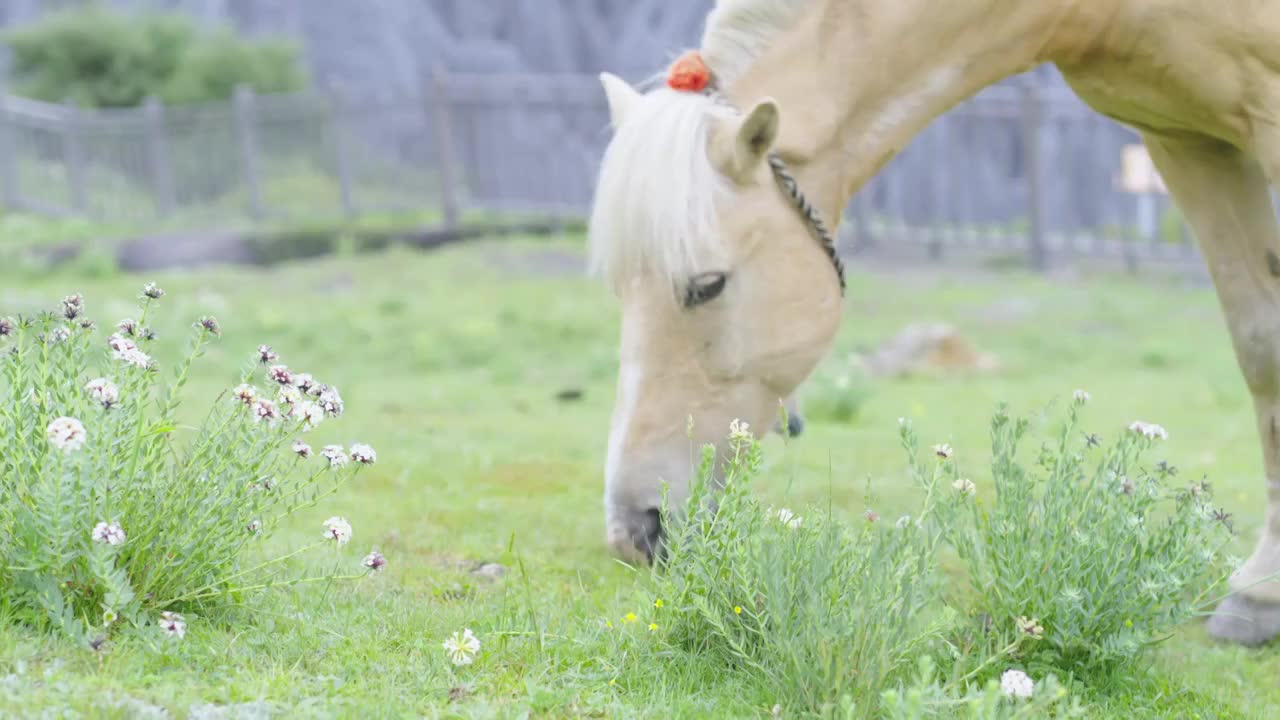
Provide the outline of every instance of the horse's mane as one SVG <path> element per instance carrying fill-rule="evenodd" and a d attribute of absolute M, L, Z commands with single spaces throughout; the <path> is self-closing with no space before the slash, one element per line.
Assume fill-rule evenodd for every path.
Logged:
<path fill-rule="evenodd" d="M 600 169 L 590 222 L 591 267 L 616 291 L 622 288 L 626 279 L 647 273 L 672 282 L 704 270 L 722 269 L 727 253 L 718 229 L 717 206 L 731 191 L 731 186 L 712 164 L 708 153 L 709 129 L 718 118 L 732 117 L 737 112 L 699 93 L 677 92 L 661 86 L 645 94 L 633 107 L 607 147 Z M 720 0 L 708 16 L 700 53 L 722 87 L 730 85 L 767 47 L 778 34 L 791 26 L 809 0 Z"/>

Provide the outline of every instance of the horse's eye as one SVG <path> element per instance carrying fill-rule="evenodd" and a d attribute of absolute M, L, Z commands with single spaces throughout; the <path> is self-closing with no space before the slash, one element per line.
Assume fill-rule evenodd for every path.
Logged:
<path fill-rule="evenodd" d="M 727 274 L 722 272 L 706 272 L 695 276 L 691 279 L 685 291 L 684 304 L 685 308 L 692 308 L 710 301 L 720 295 L 724 289 L 728 278 Z"/>

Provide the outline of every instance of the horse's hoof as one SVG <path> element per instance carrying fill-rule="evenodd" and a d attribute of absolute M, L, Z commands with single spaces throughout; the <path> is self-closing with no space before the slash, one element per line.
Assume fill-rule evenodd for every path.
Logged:
<path fill-rule="evenodd" d="M 1206 627 L 1209 634 L 1216 639 L 1249 647 L 1261 646 L 1280 634 L 1280 604 L 1261 601 L 1238 595 L 1231 595 L 1221 602 L 1209 617 Z"/>

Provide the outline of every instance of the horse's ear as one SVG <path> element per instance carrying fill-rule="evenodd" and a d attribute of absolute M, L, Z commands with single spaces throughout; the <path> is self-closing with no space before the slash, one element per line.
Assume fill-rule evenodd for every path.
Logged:
<path fill-rule="evenodd" d="M 641 94 L 616 75 L 603 71 L 599 76 L 607 97 L 611 118 L 611 125 L 615 130 L 620 127 L 626 116 L 637 101 L 641 98 Z"/>
<path fill-rule="evenodd" d="M 771 97 L 759 100 L 742 118 L 727 121 L 720 127 L 712 147 L 713 159 L 723 172 L 735 179 L 742 181 L 749 179 L 773 147 L 778 135 L 780 115 L 776 102 Z"/>

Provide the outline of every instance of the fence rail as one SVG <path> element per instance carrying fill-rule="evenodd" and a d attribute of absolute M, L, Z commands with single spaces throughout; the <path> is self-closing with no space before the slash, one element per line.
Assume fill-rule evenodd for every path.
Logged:
<path fill-rule="evenodd" d="M 7 207 L 48 215 L 82 217 L 123 224 L 209 229 L 268 221 L 319 222 L 409 212 L 441 228 L 513 215 L 582 218 L 588 212 L 596 169 L 608 137 L 608 108 L 594 76 L 530 75 L 457 75 L 436 71 L 415 95 L 387 96 L 334 86 L 297 94 L 258 95 L 242 87 L 230 102 L 168 107 L 153 99 L 140 108 L 91 110 L 0 94 L 0 198 Z M 1178 215 L 1161 192 L 1134 192 L 1119 185 L 1125 147 L 1139 141 L 1133 132 L 1098 115 L 1069 93 L 1037 90 L 1031 84 L 992 86 L 938 119 L 869 183 L 847 208 L 842 235 L 862 250 L 893 243 L 916 244 L 933 257 L 976 249 L 1020 253 L 1036 268 L 1076 257 L 1121 258 L 1131 270 L 1148 261 L 1200 262 Z"/>

